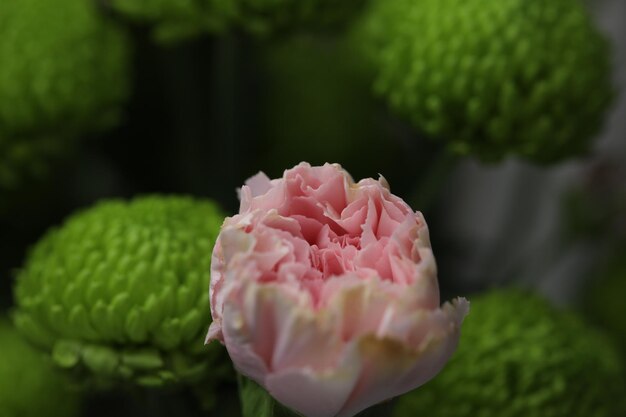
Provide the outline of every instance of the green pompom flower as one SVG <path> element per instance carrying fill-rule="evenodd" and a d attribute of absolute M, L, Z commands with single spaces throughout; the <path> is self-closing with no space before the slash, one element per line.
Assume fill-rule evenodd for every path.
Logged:
<path fill-rule="evenodd" d="M 198 0 L 110 0 L 113 8 L 122 14 L 135 20 L 155 24 L 155 34 L 158 39 L 164 41 L 176 40 L 206 31 L 213 32 L 221 31 L 231 28 L 242 29 L 260 35 L 264 35 L 285 30 L 331 27 L 342 23 L 357 12 L 366 0 Z"/>
<path fill-rule="evenodd" d="M 516 155 L 541 163 L 545 163 L 584 153 L 589 147 L 590 138 L 598 131 L 613 95 L 608 44 L 595 27 L 580 0 L 375 0 L 355 29 L 355 37 L 371 60 L 376 72 L 375 90 L 400 114 L 410 119 L 416 128 L 431 137 L 445 142 L 452 151 L 461 154 L 472 154 L 492 162 L 508 155 Z"/>
<path fill-rule="evenodd" d="M 208 372 L 215 373 L 221 372 L 216 360 L 222 351 L 220 346 L 204 346 L 203 341 L 210 320 L 209 303 L 206 294 L 210 279 L 210 263 L 213 245 L 224 216 L 214 203 L 190 198 L 149 196 L 138 198 L 129 202 L 113 200 L 100 203 L 69 218 L 62 227 L 49 231 L 32 250 L 23 269 L 18 273 L 15 290 L 17 308 L 15 314 L 15 325 L 31 342 L 50 353 L 55 364 L 70 371 L 79 379 L 103 385 L 124 380 L 147 386 L 199 380 Z"/>
<path fill-rule="evenodd" d="M 27 344 L 5 318 L 0 318 L 0 416 L 5 417 L 71 417 L 78 414 L 79 402 L 78 396 L 67 388 L 67 382 L 53 370 L 46 358 Z"/>
<path fill-rule="evenodd" d="M 93 2 L 82 0 L 12 0 L 0 2 L 0 194 L 4 190 L 14 190 L 30 180 L 45 177 L 50 164 L 64 156 L 72 146 L 71 140 L 80 134 L 110 126 L 118 120 L 121 105 L 127 96 L 129 87 L 128 46 L 125 34 L 117 27 L 98 14 Z"/>
<path fill-rule="evenodd" d="M 394 416 L 405 417 L 426 414 L 431 417 L 611 417 L 626 414 L 624 399 L 626 395 L 626 385 L 621 375 L 622 365 L 613 347 L 605 337 L 583 323 L 574 315 L 556 310 L 540 297 L 513 291 L 498 291 L 472 299 L 472 310 L 464 325 L 458 350 L 444 370 L 432 381 L 399 399 Z"/>

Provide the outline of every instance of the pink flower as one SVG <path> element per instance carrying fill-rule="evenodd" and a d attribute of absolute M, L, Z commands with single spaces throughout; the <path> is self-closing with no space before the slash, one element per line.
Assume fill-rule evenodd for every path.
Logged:
<path fill-rule="evenodd" d="M 315 167 L 302 163 L 284 173 L 283 178 L 271 180 L 261 173 L 249 179 L 240 191 L 240 213 L 226 219 L 214 249 L 210 293 L 212 318 L 206 342 L 217 339 L 224 343 L 237 369 L 263 386 L 278 401 L 308 417 L 349 417 L 377 403 L 416 388 L 434 377 L 443 367 L 456 348 L 460 326 L 470 306 L 462 297 L 441 307 L 434 259 L 424 218 L 391 192 L 385 179 L 364 179 L 357 183 L 338 164 Z"/>

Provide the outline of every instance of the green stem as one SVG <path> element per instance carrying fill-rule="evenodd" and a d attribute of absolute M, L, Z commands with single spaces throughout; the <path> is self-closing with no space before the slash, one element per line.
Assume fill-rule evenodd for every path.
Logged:
<path fill-rule="evenodd" d="M 290 410 L 283 406 L 271 396 L 268 392 L 253 381 L 239 374 L 238 375 L 238 381 L 240 398 L 242 406 L 242 417 L 304 417 L 299 414 Z"/>

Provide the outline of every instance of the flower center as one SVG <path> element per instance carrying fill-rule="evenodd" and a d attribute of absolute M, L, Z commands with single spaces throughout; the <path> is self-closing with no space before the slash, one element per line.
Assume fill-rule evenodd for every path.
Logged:
<path fill-rule="evenodd" d="M 357 269 L 354 264 L 354 260 L 360 249 L 360 238 L 355 236 L 341 235 L 332 238 L 325 242 L 320 242 L 322 245 L 314 244 L 310 246 L 310 257 L 311 265 L 322 273 L 322 277 L 325 279 L 331 276 L 341 275 L 347 272 L 352 272 Z"/>

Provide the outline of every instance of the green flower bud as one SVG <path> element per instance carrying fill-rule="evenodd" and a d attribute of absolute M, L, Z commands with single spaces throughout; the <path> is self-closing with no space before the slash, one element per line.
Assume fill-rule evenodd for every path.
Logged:
<path fill-rule="evenodd" d="M 94 2 L 82 0 L 47 1 L 43 0 L 0 1 L 0 200 L 3 191 L 16 189 L 28 180 L 46 177 L 50 164 L 64 156 L 72 146 L 71 140 L 83 133 L 110 126 L 118 120 L 121 105 L 128 93 L 129 75 L 126 37 L 117 27 L 102 17 L 94 7 Z"/>
<path fill-rule="evenodd" d="M 365 2 L 364 0 L 186 0 L 111 0 L 111 5 L 118 12 L 135 20 L 155 24 L 155 34 L 158 39 L 166 42 L 195 35 L 204 31 L 222 31 L 231 27 L 240 28 L 253 33 L 263 35 L 282 30 L 330 27 L 343 23 L 347 18 L 355 14 Z"/>
<path fill-rule="evenodd" d="M 106 385 L 118 381 L 127 381 L 146 386 L 161 385 L 171 382 L 200 380 L 208 373 L 216 374 L 221 371 L 215 362 L 222 353 L 221 345 L 204 346 L 204 339 L 210 320 L 208 292 L 212 248 L 224 216 L 214 203 L 190 198 L 149 196 L 135 199 L 129 202 L 114 200 L 102 202 L 69 218 L 62 227 L 50 230 L 32 250 L 23 269 L 18 274 L 15 289 L 16 304 L 15 325 L 33 343 L 48 352 L 56 365 L 71 372 L 79 379 Z"/>
<path fill-rule="evenodd" d="M 415 127 L 430 137 L 445 142 L 448 148 L 458 154 L 472 154 L 492 162 L 511 154 L 544 163 L 584 153 L 589 148 L 589 140 L 599 129 L 612 95 L 608 44 L 594 26 L 581 0 L 506 0 L 496 1 L 474 0 L 375 0 L 356 28 L 355 37 L 376 70 L 375 89 L 394 110 L 411 121 Z"/>
<path fill-rule="evenodd" d="M 0 317 L 0 415 L 4 417 L 71 417 L 78 414 L 79 404 L 79 399 L 76 393 L 67 389 L 67 383 L 62 376 L 56 373 L 44 356 L 26 343 L 10 324 L 8 320 Z"/>
<path fill-rule="evenodd" d="M 459 348 L 445 369 L 432 381 L 399 399 L 394 415 L 400 417 L 426 414 L 431 417 L 607 417 L 626 415 L 625 403 L 626 385 L 621 375 L 622 365 L 613 347 L 605 337 L 586 325 L 571 313 L 557 311 L 541 298 L 516 291 L 499 291 L 472 298 L 471 314 L 464 323 Z"/>

